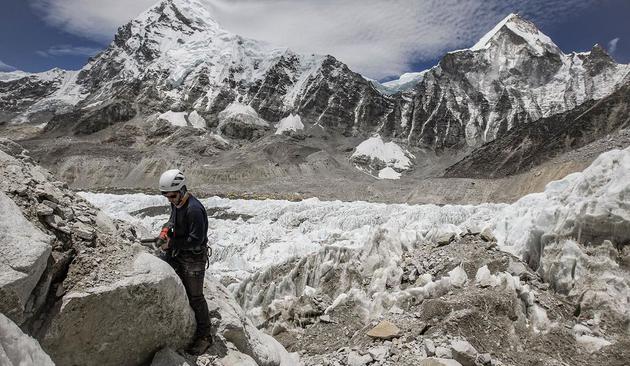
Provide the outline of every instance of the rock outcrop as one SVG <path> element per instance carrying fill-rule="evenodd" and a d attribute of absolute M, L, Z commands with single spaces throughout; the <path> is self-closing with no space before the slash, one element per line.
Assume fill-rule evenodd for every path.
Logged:
<path fill-rule="evenodd" d="M 41 300 L 41 294 L 33 293 L 47 268 L 53 238 L 39 230 L 24 217 L 19 208 L 6 194 L 0 191 L 0 259 L 0 300 L 0 313 L 5 314 L 20 325 L 35 310 Z M 0 161 L 5 162 L 11 158 L 5 153 L 0 150 Z M 42 280 L 46 283 L 46 277 Z"/>

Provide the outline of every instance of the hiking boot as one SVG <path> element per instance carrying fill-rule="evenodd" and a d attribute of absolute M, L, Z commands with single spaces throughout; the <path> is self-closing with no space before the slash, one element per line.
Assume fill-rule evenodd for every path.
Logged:
<path fill-rule="evenodd" d="M 212 344 L 212 336 L 202 336 L 196 338 L 193 342 L 186 350 L 186 352 L 192 355 L 200 355 L 206 352 L 206 351 Z"/>

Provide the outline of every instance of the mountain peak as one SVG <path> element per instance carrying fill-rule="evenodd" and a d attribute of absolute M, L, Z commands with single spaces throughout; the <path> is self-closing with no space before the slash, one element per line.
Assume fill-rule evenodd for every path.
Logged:
<path fill-rule="evenodd" d="M 196 0 L 164 0 L 151 7 L 134 20 L 143 23 L 150 22 L 148 23 L 170 21 L 175 24 L 183 24 L 188 27 L 197 30 L 201 29 L 216 28 L 219 26 L 206 5 L 202 1 Z"/>
<path fill-rule="evenodd" d="M 501 38 L 506 35 L 518 37 L 520 42 L 528 45 L 536 54 L 541 55 L 545 54 L 546 52 L 559 53 L 559 49 L 551 39 L 537 28 L 535 24 L 523 18 L 517 14 L 511 13 L 501 21 L 489 32 L 480 39 L 470 50 L 477 51 L 490 48 L 494 44 L 499 43 Z"/>

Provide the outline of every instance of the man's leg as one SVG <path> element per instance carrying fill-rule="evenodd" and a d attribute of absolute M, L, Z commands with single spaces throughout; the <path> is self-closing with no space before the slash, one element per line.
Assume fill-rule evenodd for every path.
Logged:
<path fill-rule="evenodd" d="M 192 308 L 195 314 L 197 324 L 197 328 L 195 334 L 196 338 L 210 336 L 210 320 L 208 308 L 203 292 L 203 286 L 205 271 L 195 271 L 191 272 L 187 271 L 183 271 L 180 275 L 186 290 L 191 308 Z"/>

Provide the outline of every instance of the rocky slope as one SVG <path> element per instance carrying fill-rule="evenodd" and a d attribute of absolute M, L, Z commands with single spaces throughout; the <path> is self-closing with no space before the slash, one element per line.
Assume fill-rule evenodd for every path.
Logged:
<path fill-rule="evenodd" d="M 0 239 L 0 312 L 37 339 L 43 349 L 56 364 L 109 365 L 136 365 L 149 363 L 161 348 L 180 349 L 190 342 L 194 329 L 194 315 L 189 306 L 183 285 L 173 270 L 164 262 L 150 254 L 137 241 L 135 229 L 128 224 L 113 220 L 67 188 L 66 184 L 55 180 L 51 174 L 35 164 L 20 146 L 8 140 L 1 140 L 0 145 Z M 227 365 L 233 359 L 249 359 L 257 365 L 290 365 L 298 361 L 270 337 L 260 332 L 243 316 L 242 311 L 224 287 L 217 283 L 208 283 L 205 294 L 215 317 L 216 342 L 211 354 L 204 356 L 210 365 Z M 0 345 L 10 356 L 11 365 L 29 361 L 19 355 L 26 349 L 2 338 Z"/>

